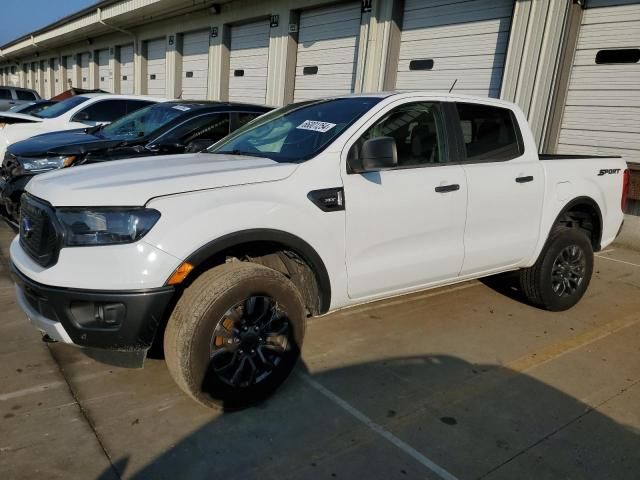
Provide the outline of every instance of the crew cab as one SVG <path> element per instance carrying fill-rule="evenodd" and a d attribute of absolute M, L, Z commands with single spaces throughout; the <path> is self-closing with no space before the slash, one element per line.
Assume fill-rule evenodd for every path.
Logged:
<path fill-rule="evenodd" d="M 150 104 L 167 100 L 162 98 L 128 95 L 119 95 L 95 93 L 88 93 L 70 97 L 57 103 L 46 109 L 29 115 L 20 113 L 6 112 L 0 112 L 0 159 L 4 157 L 7 147 L 16 142 L 42 133 L 82 128 L 109 123 Z"/>
<path fill-rule="evenodd" d="M 33 176 L 53 170 L 133 157 L 202 151 L 244 124 L 272 109 L 265 106 L 223 102 L 178 101 L 152 104 L 125 116 L 110 124 L 75 130 L 68 130 L 38 135 L 15 143 L 8 147 L 0 170 L 0 215 L 12 226 L 16 227 L 20 200 L 26 185 Z"/>
<path fill-rule="evenodd" d="M 357 304 L 508 271 L 519 271 L 522 294 L 533 305 L 553 311 L 569 309 L 585 294 L 592 275 L 594 252 L 612 243 L 621 228 L 628 177 L 625 161 L 617 157 L 539 156 L 522 110 L 510 103 L 493 99 L 416 92 L 357 95 L 292 104 L 261 116 L 201 153 L 125 160 L 35 176 L 22 199 L 20 234 L 11 244 L 10 253 L 18 303 L 34 325 L 50 339 L 96 351 L 106 360 L 140 364 L 151 345 L 163 344 L 168 369 L 182 390 L 204 405 L 229 409 L 240 408 L 267 397 L 284 381 L 298 360 L 307 318 Z"/>

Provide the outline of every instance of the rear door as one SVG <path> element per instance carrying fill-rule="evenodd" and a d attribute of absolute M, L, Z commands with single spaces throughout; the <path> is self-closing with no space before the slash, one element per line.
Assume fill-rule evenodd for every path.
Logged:
<path fill-rule="evenodd" d="M 487 272 L 517 265 L 532 254 L 538 240 L 544 190 L 543 168 L 535 151 L 526 151 L 515 115 L 511 110 L 494 106 L 459 102 L 455 111 L 458 115 L 457 122 L 462 145 L 461 152 L 468 188 L 467 220 L 464 235 L 465 257 L 461 275 Z"/>
<path fill-rule="evenodd" d="M 349 148 L 348 161 L 353 163 L 359 156 L 359 149 L 366 140 L 382 136 L 393 137 L 398 153 L 398 168 L 379 172 L 349 173 L 347 169 L 342 170 L 346 210 L 346 263 L 348 275 L 348 290 L 350 298 L 363 298 L 403 291 L 456 278 L 462 266 L 464 252 L 463 239 L 467 201 L 466 185 L 463 167 L 450 162 L 443 104 L 427 101 L 397 102 L 388 107 L 357 134 Z"/>

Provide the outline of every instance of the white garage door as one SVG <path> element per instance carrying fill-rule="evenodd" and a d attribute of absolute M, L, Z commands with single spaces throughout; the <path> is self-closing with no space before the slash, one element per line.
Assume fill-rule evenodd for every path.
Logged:
<path fill-rule="evenodd" d="M 577 45 L 561 127 L 558 149 L 559 153 L 621 154 L 626 161 L 640 162 L 640 3 L 610 6 L 619 2 L 591 0 L 587 4 L 588 8 L 584 11 Z"/>
<path fill-rule="evenodd" d="M 163 38 L 157 40 L 147 41 L 147 94 L 162 97 L 166 96 L 165 79 L 166 81 L 166 40 Z"/>
<path fill-rule="evenodd" d="M 504 64 L 513 9 L 514 0 L 476 0 L 458 3 L 443 2 L 439 0 L 406 0 L 405 4 L 396 88 L 400 90 L 427 90 L 448 91 L 455 81 L 454 92 L 494 97 L 498 97 L 502 81 Z"/>
<path fill-rule="evenodd" d="M 52 87 L 54 96 L 62 92 L 63 90 L 63 86 L 60 79 L 60 62 L 58 58 L 54 58 L 52 61 L 53 79 L 52 78 L 53 85 Z"/>
<path fill-rule="evenodd" d="M 306 11 L 300 13 L 296 71 L 294 97 L 294 101 L 352 93 L 354 88 L 361 14 L 361 3 L 350 3 L 344 5 Z"/>
<path fill-rule="evenodd" d="M 89 63 L 90 57 L 90 53 L 82 53 L 80 56 L 80 87 L 86 89 L 90 88 Z"/>
<path fill-rule="evenodd" d="M 269 42 L 269 21 L 262 21 L 238 26 L 233 26 L 231 30 L 230 61 L 229 100 L 260 104 L 264 104 L 266 100 L 267 75 Z"/>
<path fill-rule="evenodd" d="M 120 72 L 120 94 L 134 94 L 134 49 L 133 45 L 121 46 L 119 50 Z"/>
<path fill-rule="evenodd" d="M 209 55 L 209 30 L 189 33 L 183 34 L 182 61 L 182 99 L 207 99 L 207 94 Z"/>
<path fill-rule="evenodd" d="M 64 56 L 63 59 L 63 64 L 65 67 L 65 71 L 63 81 L 62 91 L 65 91 L 71 87 L 72 85 L 75 86 L 75 79 L 73 76 L 73 68 L 74 62 L 72 56 Z"/>
<path fill-rule="evenodd" d="M 109 64 L 109 50 L 107 49 L 97 51 L 98 63 L 98 88 L 105 91 L 111 92 L 112 88 L 111 84 L 112 76 Z"/>

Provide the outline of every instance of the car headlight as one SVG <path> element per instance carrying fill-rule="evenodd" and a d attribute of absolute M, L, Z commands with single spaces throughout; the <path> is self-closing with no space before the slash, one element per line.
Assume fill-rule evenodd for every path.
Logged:
<path fill-rule="evenodd" d="M 158 210 L 143 208 L 114 208 L 70 208 L 56 210 L 56 215 L 64 230 L 64 246 L 77 246 L 100 245 L 122 244 L 135 242 L 148 233 L 160 217 Z"/>
<path fill-rule="evenodd" d="M 38 158 L 22 158 L 22 169 L 26 172 L 39 172 L 63 168 L 72 164 L 76 158 L 75 156 L 52 156 L 54 157 Z"/>

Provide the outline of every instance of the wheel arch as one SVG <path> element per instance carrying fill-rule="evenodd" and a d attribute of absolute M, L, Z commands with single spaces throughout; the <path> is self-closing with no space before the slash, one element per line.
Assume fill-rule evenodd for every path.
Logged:
<path fill-rule="evenodd" d="M 601 210 L 599 205 L 593 198 L 586 196 L 581 196 L 573 199 L 565 205 L 556 217 L 547 236 L 547 237 L 556 225 L 564 225 L 576 228 L 580 228 L 588 232 L 594 252 L 600 250 L 603 228 L 603 219 Z"/>
<path fill-rule="evenodd" d="M 196 267 L 186 280 L 191 280 L 204 270 L 225 262 L 228 257 L 235 257 L 240 260 L 247 259 L 263 264 L 287 274 L 301 290 L 310 311 L 314 315 L 326 313 L 330 309 L 331 295 L 331 286 L 330 279 L 326 266 L 318 253 L 308 242 L 293 234 L 280 230 L 259 228 L 244 230 L 224 235 L 205 244 L 189 255 L 185 261 Z M 298 269 L 301 260 L 313 276 L 313 286 L 305 279 L 305 268 Z"/>

